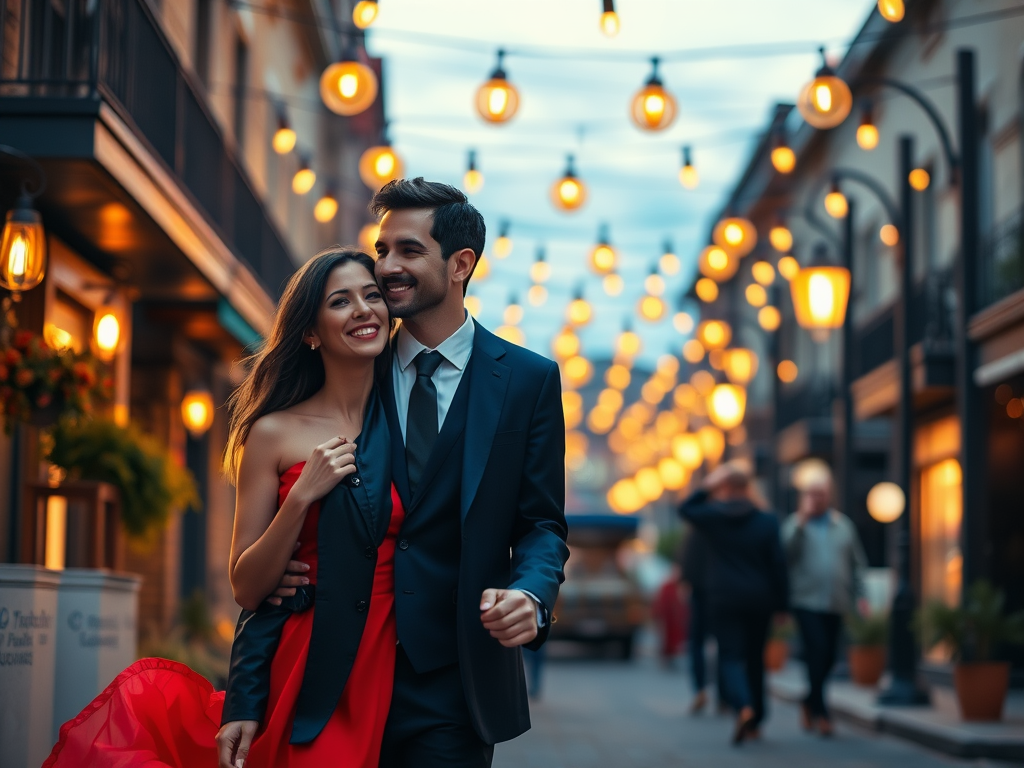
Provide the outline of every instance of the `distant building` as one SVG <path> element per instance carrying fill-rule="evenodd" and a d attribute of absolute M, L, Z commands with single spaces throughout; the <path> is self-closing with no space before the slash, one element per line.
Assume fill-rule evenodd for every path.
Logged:
<path fill-rule="evenodd" d="M 781 255 L 767 241 L 773 225 L 784 220 L 793 234 L 792 254 L 806 267 L 817 248 L 839 264 L 844 227 L 822 207 L 835 168 L 853 169 L 873 178 L 899 206 L 901 182 L 898 150 L 901 135 L 914 137 L 914 165 L 930 174 L 927 186 L 913 195 L 912 260 L 914 280 L 909 311 L 913 396 L 912 491 L 913 571 L 919 597 L 958 602 L 965 582 L 984 576 L 1006 591 L 1011 607 L 1024 608 L 1024 488 L 1018 478 L 1024 459 L 1024 272 L 1022 221 L 1022 140 L 1024 18 L 1005 2 L 979 4 L 965 0 L 921 0 L 907 3 L 907 19 L 894 26 L 873 10 L 836 72 L 855 87 L 853 113 L 833 130 L 814 130 L 788 105 L 779 105 L 720 214 L 742 215 L 756 223 L 760 238 L 756 252 L 744 258 L 735 277 L 724 284 L 716 301 L 701 305 L 702 317 L 726 318 L 733 326 L 734 345 L 755 349 L 763 362 L 751 389 L 745 446 L 783 511 L 791 511 L 796 499 L 787 492 L 791 467 L 808 456 L 841 463 L 841 332 L 833 331 L 826 343 L 818 343 L 796 324 L 788 283 L 778 276 L 768 296 L 782 311 L 782 323 L 774 338 L 759 327 L 757 310 L 746 299 L 753 263 L 761 258 L 777 266 Z M 879 233 L 890 217 L 873 192 L 855 181 L 843 180 L 842 189 L 854 204 L 851 375 L 855 428 L 849 514 L 858 525 L 876 566 L 890 561 L 884 527 L 869 518 L 864 501 L 871 486 L 894 473 L 895 416 L 899 398 L 899 378 L 893 343 L 894 306 L 901 292 L 896 248 L 886 245 Z M 967 48 L 975 54 L 980 224 L 978 259 L 970 265 L 979 290 L 967 302 L 972 385 L 966 399 L 978 409 L 977 429 L 962 436 L 955 378 L 957 287 L 953 266 L 960 250 L 960 195 L 937 132 L 920 106 L 897 89 L 878 84 L 877 78 L 897 79 L 924 93 L 949 131 L 956 153 L 962 150 L 957 108 L 956 51 Z M 775 171 L 769 155 L 781 136 L 795 150 L 797 167 L 788 175 Z M 877 148 L 865 152 L 855 137 L 869 102 L 879 137 Z M 962 503 L 963 448 L 972 460 L 974 494 Z M 780 382 L 775 369 L 780 360 L 794 362 L 799 374 L 789 383 Z"/>

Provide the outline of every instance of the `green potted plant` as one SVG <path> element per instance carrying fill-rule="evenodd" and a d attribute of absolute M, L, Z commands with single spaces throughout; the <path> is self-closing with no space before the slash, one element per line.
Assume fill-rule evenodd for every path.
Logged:
<path fill-rule="evenodd" d="M 886 644 L 888 632 L 888 615 L 879 612 L 865 615 L 854 613 L 847 616 L 846 623 L 847 635 L 849 640 L 848 657 L 851 678 L 855 684 L 866 686 L 876 686 L 884 671 L 886 660 Z"/>
<path fill-rule="evenodd" d="M 176 463 L 165 446 L 132 426 L 122 427 L 104 418 L 74 422 L 62 421 L 53 429 L 48 461 L 64 470 L 69 479 L 105 482 L 117 488 L 120 496 L 122 525 L 129 535 L 140 538 L 165 523 L 173 511 L 189 507 L 198 508 L 200 503 L 194 480 L 190 472 Z"/>
<path fill-rule="evenodd" d="M 951 607 L 939 600 L 930 601 L 919 613 L 917 626 L 929 648 L 943 642 L 950 650 L 954 666 L 954 684 L 962 719 L 989 721 L 1001 719 L 1009 681 L 1010 663 L 996 660 L 1001 645 L 1024 644 L 1024 611 L 1006 614 L 1004 594 L 982 579 L 973 584 L 961 606 Z"/>
<path fill-rule="evenodd" d="M 766 669 L 773 672 L 783 670 L 789 655 L 789 644 L 795 633 L 792 618 L 787 616 L 776 616 L 772 624 L 768 641 L 765 648 L 764 659 Z"/>

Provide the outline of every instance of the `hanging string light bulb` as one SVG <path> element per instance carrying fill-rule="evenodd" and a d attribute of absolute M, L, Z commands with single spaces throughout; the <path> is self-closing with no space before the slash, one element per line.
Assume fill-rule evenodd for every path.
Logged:
<path fill-rule="evenodd" d="M 535 284 L 530 287 L 528 294 L 528 300 L 532 306 L 537 307 L 544 305 L 546 303 L 548 296 L 548 291 L 543 285 Z"/>
<path fill-rule="evenodd" d="M 637 310 L 639 315 L 645 320 L 652 322 L 660 321 L 664 316 L 666 311 L 665 303 L 660 297 L 648 294 L 642 297 L 637 304 Z"/>
<path fill-rule="evenodd" d="M 695 292 L 700 300 L 706 303 L 714 302 L 718 298 L 719 292 L 718 284 L 711 278 L 704 277 L 696 281 L 694 288 Z"/>
<path fill-rule="evenodd" d="M 514 116 L 519 106 L 519 92 L 508 80 L 503 67 L 505 50 L 498 50 L 497 55 L 497 63 L 489 78 L 478 90 L 476 96 L 476 106 L 478 112 L 484 120 L 490 123 L 498 124 L 506 122 Z"/>
<path fill-rule="evenodd" d="M 789 252 L 793 245 L 793 236 L 791 231 L 782 220 L 777 220 L 769 232 L 769 240 L 773 248 L 777 251 L 784 254 Z"/>
<path fill-rule="evenodd" d="M 499 235 L 494 244 L 494 254 L 495 258 L 501 260 L 507 258 L 513 252 L 513 242 L 509 235 L 510 223 L 508 220 L 503 220 L 499 226 Z M 538 283 L 544 281 L 534 281 Z"/>
<path fill-rule="evenodd" d="M 852 107 L 852 94 L 849 87 L 827 63 L 824 46 L 820 50 L 822 65 L 813 78 L 802 90 L 797 101 L 797 107 L 804 120 L 814 128 L 829 129 L 836 127 L 846 119 Z"/>
<path fill-rule="evenodd" d="M 610 38 L 617 36 L 620 30 L 620 19 L 614 8 L 614 0 L 602 0 L 602 7 L 603 10 L 600 19 L 600 27 L 604 35 Z"/>
<path fill-rule="evenodd" d="M 360 0 L 354 6 L 352 14 L 353 23 L 360 29 L 366 29 L 370 27 L 376 19 L 379 11 L 377 0 Z"/>
<path fill-rule="evenodd" d="M 602 283 L 603 289 L 606 295 L 613 297 L 618 296 L 623 292 L 625 286 L 623 278 L 617 272 L 613 271 L 604 276 Z"/>
<path fill-rule="evenodd" d="M 505 309 L 503 316 L 504 323 L 509 326 L 516 326 L 522 321 L 524 314 L 524 309 L 519 303 L 517 297 L 513 294 L 510 298 L 508 304 Z"/>
<path fill-rule="evenodd" d="M 876 148 L 879 142 L 879 132 L 875 122 L 874 111 L 874 106 L 872 100 L 865 100 L 862 105 L 861 112 L 861 121 L 858 127 L 856 137 L 857 142 L 860 148 L 866 151 L 870 151 Z"/>
<path fill-rule="evenodd" d="M 555 181 L 551 190 L 552 201 L 557 209 L 566 212 L 576 211 L 586 202 L 587 190 L 583 182 L 575 174 L 573 155 L 568 155 L 566 169 L 562 177 Z"/>
<path fill-rule="evenodd" d="M 590 253 L 589 262 L 593 271 L 600 275 L 605 275 L 613 271 L 617 265 L 619 257 L 617 252 L 610 244 L 607 224 L 602 223 L 599 230 L 598 241 Z"/>
<path fill-rule="evenodd" d="M 674 252 L 673 246 L 671 241 L 666 240 L 663 246 L 663 252 L 659 260 L 659 270 L 666 275 L 672 276 L 678 274 L 681 267 L 681 263 L 679 258 Z"/>
<path fill-rule="evenodd" d="M 759 260 L 752 265 L 751 272 L 756 282 L 763 286 L 769 286 L 775 281 L 775 269 L 770 262 L 763 260 Z"/>
<path fill-rule="evenodd" d="M 321 223 L 327 223 L 333 220 L 338 210 L 339 205 L 335 186 L 331 185 L 325 190 L 323 194 L 314 206 L 314 218 Z"/>
<path fill-rule="evenodd" d="M 774 144 L 771 154 L 771 162 L 776 171 L 782 174 L 789 174 L 795 169 L 796 163 L 796 156 L 793 150 L 789 145 L 786 135 L 784 126 L 780 126 L 775 133 Z"/>
<path fill-rule="evenodd" d="M 644 282 L 644 286 L 647 293 L 653 296 L 660 296 L 664 294 L 665 288 L 665 282 L 663 277 L 659 274 L 657 266 L 653 266 L 650 271 Z"/>
<path fill-rule="evenodd" d="M 711 245 L 704 248 L 698 258 L 698 269 L 705 277 L 717 282 L 724 282 L 730 279 L 738 269 L 740 261 L 738 257 L 732 256 L 724 249 L 716 245 Z"/>
<path fill-rule="evenodd" d="M 463 180 L 464 188 L 467 194 L 472 195 L 479 193 L 484 185 L 484 176 L 476 167 L 476 150 L 469 150 L 468 154 L 467 169 Z"/>
<path fill-rule="evenodd" d="M 292 179 L 292 188 L 294 193 L 300 195 L 305 195 L 312 189 L 316 181 L 316 175 L 310 166 L 309 161 L 307 157 L 303 157 L 297 170 Z"/>
<path fill-rule="evenodd" d="M 699 184 L 699 174 L 692 162 L 691 146 L 687 145 L 682 148 L 682 166 L 679 173 L 679 180 L 683 187 L 687 189 L 695 189 Z"/>
<path fill-rule="evenodd" d="M 655 57 L 651 59 L 652 73 L 641 89 L 637 92 L 632 101 L 631 116 L 635 124 L 641 129 L 647 131 L 660 131 L 670 127 L 676 118 L 677 110 L 677 101 L 664 87 L 658 73 L 659 59 Z"/>
<path fill-rule="evenodd" d="M 631 359 L 638 355 L 642 349 L 642 340 L 633 330 L 628 320 L 624 325 L 622 331 L 616 339 L 615 344 L 616 354 Z"/>
<path fill-rule="evenodd" d="M 322 74 L 319 83 L 321 98 L 326 107 L 335 113 L 344 116 L 350 116 L 358 114 L 369 108 L 376 98 L 379 87 L 377 75 L 370 67 L 358 60 L 354 47 L 348 45 L 341 61 L 329 65 Z"/>
<path fill-rule="evenodd" d="M 788 281 L 792 281 L 800 271 L 800 264 L 792 255 L 786 255 L 779 259 L 778 266 L 779 274 Z"/>
<path fill-rule="evenodd" d="M 404 175 L 404 165 L 400 157 L 391 146 L 386 137 L 380 145 L 373 146 L 364 151 L 360 158 L 358 168 L 360 177 L 366 186 L 375 191 L 380 189 L 387 183 Z"/>
<path fill-rule="evenodd" d="M 284 106 L 279 106 L 277 114 L 278 126 L 272 138 L 272 146 L 275 152 L 280 155 L 288 154 L 295 147 L 297 140 L 297 134 L 291 127 Z"/>
<path fill-rule="evenodd" d="M 530 277 L 533 282 L 539 284 L 545 283 L 549 279 L 551 272 L 550 264 L 546 260 L 546 255 L 543 246 L 539 246 L 536 255 L 535 260 L 530 269 Z"/>
<path fill-rule="evenodd" d="M 878 0 L 877 6 L 881 16 L 888 21 L 894 23 L 901 21 L 904 17 L 905 13 L 905 7 L 904 0 Z"/>
<path fill-rule="evenodd" d="M 729 255 L 742 258 L 753 250 L 757 242 L 757 230 L 753 223 L 747 219 L 735 216 L 731 216 L 720 220 L 713 230 L 712 238 L 715 244 L 726 251 Z"/>
<path fill-rule="evenodd" d="M 585 299 L 582 286 L 580 286 L 575 293 L 573 299 L 570 303 L 567 309 L 566 314 L 567 321 L 572 325 L 576 327 L 584 326 L 591 321 L 593 314 L 592 308 L 589 302 Z"/>
<path fill-rule="evenodd" d="M 828 214 L 834 218 L 839 219 L 845 218 L 849 210 L 848 201 L 846 197 L 839 187 L 838 180 L 833 179 L 830 189 L 824 200 L 824 206 Z"/>

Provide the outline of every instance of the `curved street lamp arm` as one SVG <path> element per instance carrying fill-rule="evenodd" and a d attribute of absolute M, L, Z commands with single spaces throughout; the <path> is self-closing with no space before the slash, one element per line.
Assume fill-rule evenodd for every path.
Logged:
<path fill-rule="evenodd" d="M 853 90 L 857 90 L 862 87 L 875 85 L 888 87 L 899 91 L 913 100 L 921 107 L 933 124 L 939 136 L 950 170 L 950 178 L 951 184 L 959 184 L 960 160 L 954 148 L 951 137 L 946 125 L 932 101 L 925 96 L 923 92 L 913 86 L 898 80 L 882 77 L 865 77 L 857 80 L 850 85 Z"/>
<path fill-rule="evenodd" d="M 827 240 L 837 252 L 842 252 L 842 243 L 838 234 L 823 220 L 816 214 L 813 208 L 813 200 L 818 196 L 814 194 L 809 200 L 803 211 L 800 215 L 807 223 Z"/>
<path fill-rule="evenodd" d="M 47 183 L 46 175 L 39 163 L 22 151 L 8 145 L 0 144 L 0 156 L 6 156 L 14 158 L 33 169 L 37 175 L 37 182 L 33 191 L 30 191 L 28 181 L 22 181 L 22 193 L 33 200 L 40 195 L 45 190 Z"/>
<path fill-rule="evenodd" d="M 892 224 L 897 228 L 902 237 L 904 228 L 903 219 L 898 207 L 885 188 L 873 177 L 856 169 L 840 167 L 832 170 L 813 188 L 804 212 L 804 218 L 820 232 L 826 232 L 834 244 L 839 242 L 838 235 L 814 213 L 814 202 L 820 195 L 825 186 L 835 180 L 846 180 L 858 182 L 872 192 L 882 205 Z"/>

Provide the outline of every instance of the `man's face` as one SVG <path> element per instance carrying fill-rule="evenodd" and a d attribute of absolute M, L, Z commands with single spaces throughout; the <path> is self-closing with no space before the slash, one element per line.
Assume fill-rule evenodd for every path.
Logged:
<path fill-rule="evenodd" d="M 825 513 L 828 509 L 830 505 L 830 490 L 828 486 L 824 484 L 814 484 L 805 488 L 803 492 L 805 505 L 812 515 L 817 516 Z"/>
<path fill-rule="evenodd" d="M 442 303 L 451 287 L 449 272 L 450 263 L 442 258 L 440 244 L 431 237 L 432 211 L 428 209 L 406 209 L 387 212 L 381 220 L 379 236 L 376 245 L 377 256 L 376 275 L 384 290 L 385 298 L 393 316 L 401 318 L 411 318 Z"/>

